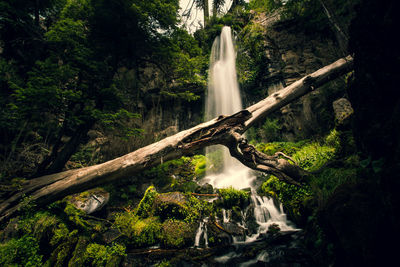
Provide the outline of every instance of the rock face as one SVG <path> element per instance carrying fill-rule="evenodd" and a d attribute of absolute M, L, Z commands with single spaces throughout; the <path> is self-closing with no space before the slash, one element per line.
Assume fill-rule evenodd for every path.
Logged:
<path fill-rule="evenodd" d="M 261 27 L 263 31 L 263 37 L 265 52 L 267 74 L 262 77 L 258 88 L 251 89 L 262 93 L 263 97 L 270 95 L 284 87 L 343 56 L 342 52 L 339 48 L 333 34 L 316 34 L 308 33 L 294 20 L 286 20 L 281 18 L 281 9 L 269 14 L 261 13 L 255 13 L 253 22 Z M 345 84 L 343 80 L 337 80 L 303 97 L 299 100 L 281 109 L 280 114 L 275 114 L 279 120 L 279 124 L 283 126 L 281 130 L 282 139 L 290 141 L 297 139 L 306 138 L 325 130 L 334 125 L 334 120 L 332 106 L 333 101 L 344 94 Z M 255 102 L 260 95 L 253 96 L 248 91 L 246 102 L 251 103 Z"/>

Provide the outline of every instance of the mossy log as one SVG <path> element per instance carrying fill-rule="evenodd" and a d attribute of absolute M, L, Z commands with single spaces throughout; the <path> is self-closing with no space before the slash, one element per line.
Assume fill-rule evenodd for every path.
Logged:
<path fill-rule="evenodd" d="M 299 80 L 257 103 L 231 116 L 220 116 L 214 119 L 183 131 L 118 158 L 93 166 L 61 172 L 36 178 L 27 182 L 20 191 L 9 197 L 0 201 L 0 223 L 13 216 L 27 201 L 21 201 L 28 196 L 28 201 L 34 201 L 37 206 L 45 205 L 71 194 L 83 191 L 103 184 L 130 177 L 134 174 L 157 165 L 165 161 L 177 158 L 186 155 L 191 155 L 202 148 L 213 145 L 222 144 L 229 148 L 231 155 L 250 168 L 273 174 L 289 183 L 299 185 L 307 173 L 296 165 L 290 164 L 287 157 L 281 153 L 271 156 L 263 154 L 247 143 L 242 134 L 255 123 L 275 111 L 326 83 L 352 70 L 353 66 L 353 58 L 349 56 L 336 61 Z"/>

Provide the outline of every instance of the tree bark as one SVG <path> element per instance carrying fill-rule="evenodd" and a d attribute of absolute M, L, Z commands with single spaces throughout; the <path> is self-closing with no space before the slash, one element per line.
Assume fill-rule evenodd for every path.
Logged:
<path fill-rule="evenodd" d="M 253 146 L 249 145 L 242 135 L 252 125 L 272 112 L 277 110 L 294 100 L 314 90 L 319 86 L 339 76 L 352 70 L 353 60 L 351 56 L 339 60 L 303 78 L 287 87 L 244 110 L 230 116 L 222 116 L 183 131 L 118 158 L 104 163 L 79 169 L 70 170 L 37 178 L 29 181 L 21 190 L 7 199 L 0 202 L 0 222 L 4 221 L 13 215 L 23 205 L 21 201 L 26 195 L 39 206 L 45 205 L 62 198 L 70 194 L 83 191 L 87 189 L 117 180 L 129 177 L 133 174 L 155 166 L 165 161 L 191 154 L 207 146 L 221 144 L 229 148 L 231 155 L 248 167 L 275 175 L 286 182 L 300 186 L 307 173 L 296 165 L 289 163 L 290 158 L 281 153 L 270 156 L 257 151 Z"/>

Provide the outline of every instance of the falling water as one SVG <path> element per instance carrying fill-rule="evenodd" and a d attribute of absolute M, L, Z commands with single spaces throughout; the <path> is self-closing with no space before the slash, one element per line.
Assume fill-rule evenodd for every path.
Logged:
<path fill-rule="evenodd" d="M 213 44 L 210 59 L 210 67 L 206 106 L 206 119 L 209 120 L 221 115 L 231 115 L 238 111 L 242 110 L 242 105 L 239 88 L 236 75 L 236 68 L 235 64 L 236 56 L 230 27 L 222 27 L 221 35 L 216 38 Z M 218 188 L 232 186 L 239 189 L 251 187 L 251 184 L 254 179 L 250 174 L 249 169 L 244 167 L 239 161 L 231 157 L 227 148 L 218 146 L 218 149 L 222 150 L 223 172 L 217 175 L 213 175 L 209 174 L 204 181 L 209 183 Z M 208 148 L 206 152 L 208 154 L 216 148 Z"/>
<path fill-rule="evenodd" d="M 209 120 L 221 115 L 230 115 L 241 110 L 242 106 L 238 83 L 237 80 L 235 63 L 236 57 L 230 27 L 223 27 L 221 35 L 215 39 L 212 48 L 210 63 L 209 81 L 206 106 L 206 119 Z M 258 237 L 260 233 L 264 233 L 268 230 L 268 226 L 272 224 L 277 224 L 281 230 L 293 230 L 294 228 L 289 226 L 281 207 L 276 207 L 271 199 L 257 195 L 254 188 L 254 183 L 256 178 L 249 169 L 231 156 L 226 148 L 217 148 L 222 150 L 223 166 L 222 173 L 216 174 L 207 174 L 203 181 L 212 185 L 216 188 L 222 188 L 231 186 L 237 189 L 252 188 L 252 194 L 251 198 L 254 205 L 254 215 L 259 226 L 259 230 L 257 234 L 247 238 L 246 242 L 254 240 Z M 229 217 L 224 210 L 223 221 L 225 222 L 229 221 Z M 208 149 L 207 154 L 211 152 Z"/>

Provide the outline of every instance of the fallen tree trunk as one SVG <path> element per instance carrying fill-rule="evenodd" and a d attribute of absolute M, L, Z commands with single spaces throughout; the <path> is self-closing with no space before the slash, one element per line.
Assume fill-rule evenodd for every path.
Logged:
<path fill-rule="evenodd" d="M 349 56 L 339 60 L 299 80 L 287 87 L 244 110 L 230 116 L 222 116 L 171 136 L 118 158 L 101 164 L 44 176 L 31 180 L 23 186 L 23 189 L 7 199 L 1 201 L 0 208 L 0 223 L 12 216 L 23 205 L 21 201 L 24 197 L 28 197 L 29 201 L 34 201 L 39 206 L 47 204 L 73 193 L 80 192 L 113 181 L 126 178 L 134 174 L 157 165 L 165 161 L 192 154 L 198 150 L 211 145 L 221 144 L 229 148 L 231 155 L 250 168 L 273 174 L 285 181 L 299 186 L 307 173 L 296 165 L 289 163 L 290 158 L 281 153 L 270 156 L 257 151 L 253 146 L 249 145 L 242 135 L 252 125 L 272 112 L 277 110 L 298 98 L 314 90 L 319 86 L 351 70 L 353 59 Z"/>

